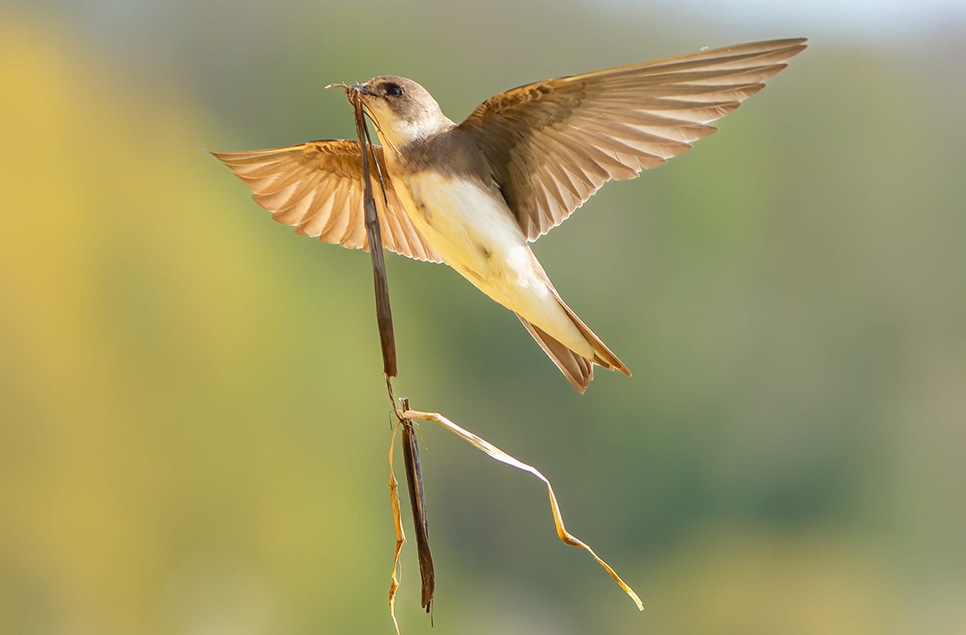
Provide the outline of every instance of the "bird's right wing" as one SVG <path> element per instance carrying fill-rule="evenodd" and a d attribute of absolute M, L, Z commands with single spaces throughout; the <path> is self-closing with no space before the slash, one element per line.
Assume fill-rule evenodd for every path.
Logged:
<path fill-rule="evenodd" d="M 274 219 L 284 224 L 296 227 L 296 233 L 319 238 L 325 242 L 340 244 L 348 248 L 369 250 L 364 220 L 364 188 L 360 147 L 358 141 L 340 140 L 327 140 L 286 147 L 246 152 L 211 152 L 252 190 L 255 202 L 272 213 Z M 438 263 L 443 261 L 411 222 L 398 198 L 386 169 L 381 146 L 372 146 L 385 187 L 387 202 L 381 194 L 375 164 L 369 163 L 383 244 L 386 249 L 414 259 Z"/>

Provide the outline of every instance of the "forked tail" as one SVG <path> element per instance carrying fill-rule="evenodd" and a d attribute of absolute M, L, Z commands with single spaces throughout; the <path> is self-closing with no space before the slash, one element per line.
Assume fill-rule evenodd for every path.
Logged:
<path fill-rule="evenodd" d="M 617 370 L 629 376 L 631 372 L 617 357 L 576 315 L 562 300 L 554 289 L 554 295 L 574 324 L 594 351 L 593 359 L 585 357 L 571 349 L 517 313 L 517 316 L 529 332 L 579 393 L 583 394 L 593 377 L 593 368 L 595 364 L 611 370 Z"/>

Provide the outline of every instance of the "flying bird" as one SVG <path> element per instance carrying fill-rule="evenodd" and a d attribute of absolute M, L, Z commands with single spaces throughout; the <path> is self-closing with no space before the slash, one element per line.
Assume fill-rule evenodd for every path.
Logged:
<path fill-rule="evenodd" d="M 630 179 L 691 148 L 691 143 L 716 131 L 710 123 L 737 109 L 743 100 L 762 89 L 765 81 L 786 67 L 785 61 L 805 49 L 805 37 L 744 44 L 523 85 L 483 101 L 460 125 L 447 118 L 428 91 L 412 80 L 387 74 L 346 88 L 359 96 L 383 146 L 372 147 L 387 196 L 375 196 L 384 249 L 419 260 L 448 264 L 489 297 L 514 312 L 540 346 L 581 394 L 593 378 L 594 364 L 630 375 L 628 367 L 567 307 L 528 245 L 564 221 L 609 179 Z M 362 155 L 358 141 L 324 140 L 267 150 L 214 153 L 254 192 L 253 199 L 279 222 L 296 227 L 296 233 L 353 248 L 369 249 L 364 223 Z"/>

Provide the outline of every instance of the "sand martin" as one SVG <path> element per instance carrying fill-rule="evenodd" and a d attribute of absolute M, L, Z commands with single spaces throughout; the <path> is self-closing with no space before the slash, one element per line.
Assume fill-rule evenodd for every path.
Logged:
<path fill-rule="evenodd" d="M 786 67 L 785 61 L 805 49 L 804 37 L 744 44 L 523 85 L 486 100 L 459 125 L 445 116 L 431 94 L 414 80 L 384 75 L 346 88 L 358 93 L 383 145 L 373 150 L 385 183 L 386 199 L 375 192 L 384 248 L 418 260 L 446 263 L 492 299 L 510 309 L 578 391 L 582 393 L 592 379 L 594 364 L 630 375 L 629 370 L 563 301 L 528 245 L 565 220 L 608 180 L 632 178 L 691 148 L 691 143 L 716 131 L 710 123 L 737 109 L 742 101 L 763 88 L 763 82 Z M 356 140 L 326 140 L 260 151 L 213 153 L 253 190 L 255 201 L 298 233 L 347 247 L 368 249 L 363 217 L 363 183 L 360 146 Z"/>

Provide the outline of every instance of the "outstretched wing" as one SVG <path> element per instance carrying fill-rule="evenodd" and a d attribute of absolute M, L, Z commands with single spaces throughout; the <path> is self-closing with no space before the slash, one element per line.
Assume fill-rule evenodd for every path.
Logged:
<path fill-rule="evenodd" d="M 609 179 L 631 179 L 645 169 L 660 165 L 691 148 L 690 143 L 717 130 L 708 124 L 736 109 L 743 100 L 762 89 L 765 81 L 786 67 L 784 61 L 805 49 L 804 38 L 744 44 L 526 85 L 495 96 L 479 106 L 459 127 L 477 138 L 477 143 L 497 171 L 496 178 L 509 205 L 528 240 L 533 241 L 563 221 Z"/>
<path fill-rule="evenodd" d="M 354 249 L 369 247 L 364 223 L 363 182 L 360 147 L 357 141 L 327 140 L 286 147 L 248 152 L 211 152 L 224 163 L 254 192 L 253 199 L 261 206 L 271 212 L 274 219 L 284 224 L 297 227 L 295 232 Z M 375 166 L 371 165 L 372 180 L 383 245 L 386 249 L 415 259 L 439 263 L 441 258 L 413 225 L 398 199 L 386 169 L 381 147 L 373 146 L 385 186 L 387 204 L 380 192 Z"/>

